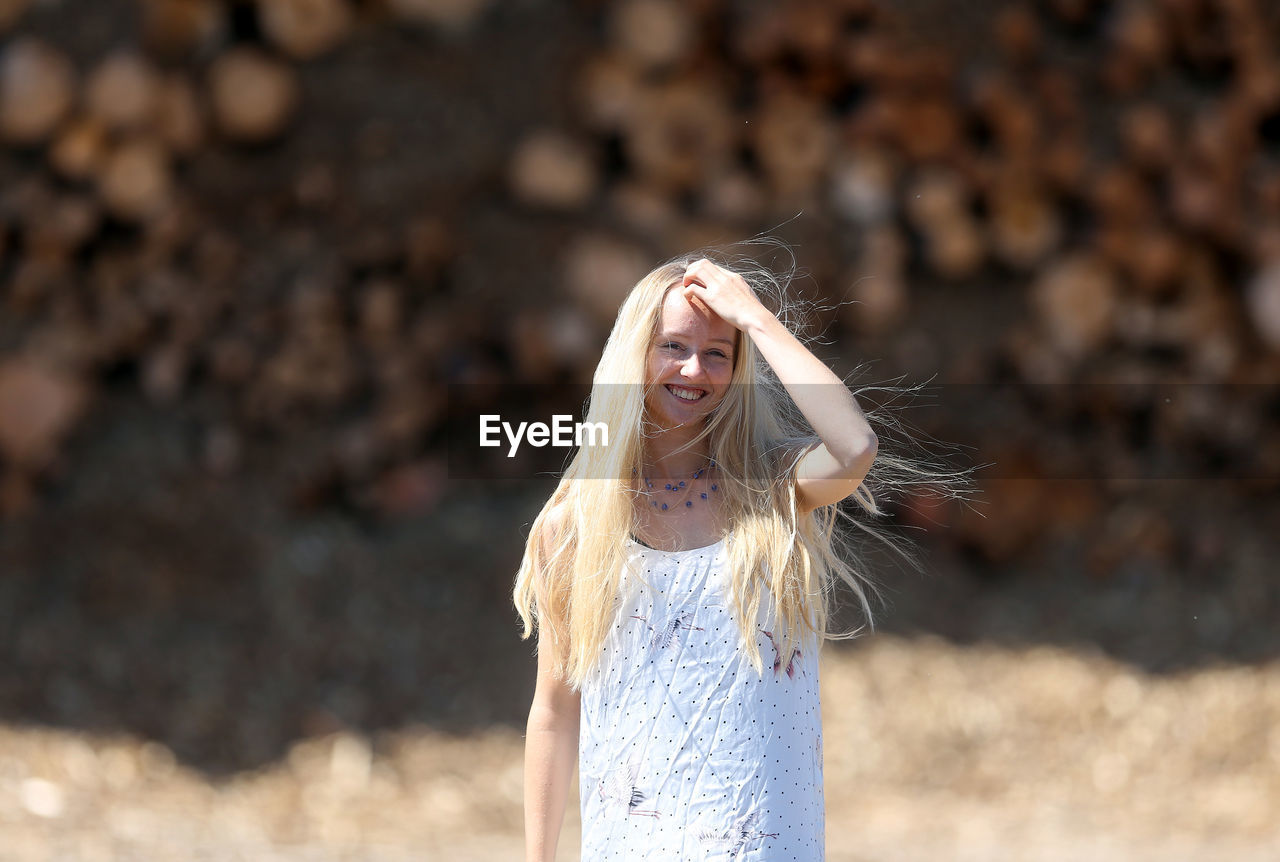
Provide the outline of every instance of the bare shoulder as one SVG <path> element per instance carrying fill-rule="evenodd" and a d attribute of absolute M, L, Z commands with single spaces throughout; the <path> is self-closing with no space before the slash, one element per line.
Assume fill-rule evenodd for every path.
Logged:
<path fill-rule="evenodd" d="M 555 642 L 546 624 L 546 609 L 539 604 L 540 622 L 538 629 L 538 669 L 532 710 L 541 716 L 541 720 L 556 722 L 577 722 L 580 694 L 557 674 L 557 665 L 562 665 L 565 658 L 564 646 Z M 563 500 L 548 510 L 543 521 L 543 531 L 540 538 L 544 561 L 560 541 L 568 521 L 569 511 Z"/>
<path fill-rule="evenodd" d="M 566 501 L 562 500 L 552 505 L 547 512 L 543 521 L 542 546 L 543 554 L 548 553 L 558 544 L 566 529 L 570 512 Z"/>
<path fill-rule="evenodd" d="M 568 517 L 568 500 L 560 500 L 552 505 L 547 513 L 546 522 L 549 528 L 557 531 L 562 528 Z"/>

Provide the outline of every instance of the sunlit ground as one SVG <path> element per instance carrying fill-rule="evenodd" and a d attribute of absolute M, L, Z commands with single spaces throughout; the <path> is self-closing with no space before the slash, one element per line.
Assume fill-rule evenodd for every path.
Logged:
<path fill-rule="evenodd" d="M 855 648 L 828 646 L 821 661 L 829 860 L 1274 860 L 1280 830 L 1280 663 L 1204 669 L 1150 677 L 1105 657 L 1046 647 L 1019 649 L 957 646 L 940 640 L 876 635 Z M 56 729 L 7 726 L 0 732 L 0 860 L 506 860 L 522 858 L 522 731 L 498 727 L 463 739 L 412 727 L 370 738 L 341 734 L 300 741 L 280 763 L 218 783 L 176 762 L 166 748 L 147 740 L 94 738 Z M 576 781 L 557 858 L 577 860 L 579 829 Z"/>

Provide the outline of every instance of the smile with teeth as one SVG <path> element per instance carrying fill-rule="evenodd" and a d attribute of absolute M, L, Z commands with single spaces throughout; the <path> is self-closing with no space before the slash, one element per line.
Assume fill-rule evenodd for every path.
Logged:
<path fill-rule="evenodd" d="M 706 394 L 705 391 L 697 389 L 690 389 L 670 384 L 666 386 L 672 393 L 683 400 L 690 401 L 697 401 Z"/>

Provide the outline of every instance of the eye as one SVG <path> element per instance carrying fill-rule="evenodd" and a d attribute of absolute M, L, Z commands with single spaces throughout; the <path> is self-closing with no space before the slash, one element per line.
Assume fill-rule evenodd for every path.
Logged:
<path fill-rule="evenodd" d="M 713 350 L 712 354 L 720 357 L 721 358 L 727 358 L 727 355 L 723 351 L 717 350 Z"/>

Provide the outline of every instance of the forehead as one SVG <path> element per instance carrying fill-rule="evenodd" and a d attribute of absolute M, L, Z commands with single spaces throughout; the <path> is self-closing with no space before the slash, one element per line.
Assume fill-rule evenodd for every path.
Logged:
<path fill-rule="evenodd" d="M 709 308 L 705 303 L 695 298 L 691 304 L 678 287 L 669 290 L 664 298 L 659 323 L 659 331 L 665 333 L 678 333 L 688 335 L 705 335 L 711 339 L 721 339 L 733 343 L 736 330 L 734 326 L 726 321 Z"/>

